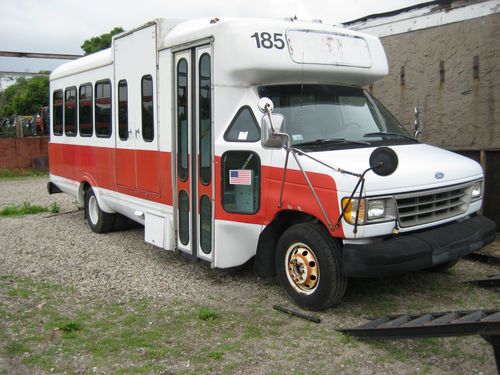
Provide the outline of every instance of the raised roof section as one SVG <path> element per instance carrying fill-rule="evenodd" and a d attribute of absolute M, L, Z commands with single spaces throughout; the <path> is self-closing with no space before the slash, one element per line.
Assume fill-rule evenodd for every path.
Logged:
<path fill-rule="evenodd" d="M 377 37 L 342 28 L 315 22 L 300 21 L 289 19 L 235 18 L 202 18 L 182 22 L 178 20 L 158 19 L 116 36 L 115 39 L 124 38 L 129 34 L 148 25 L 157 24 L 157 47 L 159 51 L 168 49 L 179 50 L 206 43 L 213 42 L 214 54 L 214 84 L 219 85 L 240 85 L 247 86 L 267 84 L 306 82 L 311 83 L 334 83 L 361 86 L 367 85 L 387 75 L 388 71 L 387 60 L 382 45 Z M 112 64 L 113 57 L 112 50 L 108 49 L 65 64 L 56 69 L 51 76 L 51 80 Z"/>

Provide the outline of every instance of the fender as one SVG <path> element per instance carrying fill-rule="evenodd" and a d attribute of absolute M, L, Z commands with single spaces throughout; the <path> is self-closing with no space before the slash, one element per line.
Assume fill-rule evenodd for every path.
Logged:
<path fill-rule="evenodd" d="M 102 190 L 98 187 L 96 185 L 95 181 L 90 174 L 84 174 L 80 183 L 77 196 L 77 199 L 79 207 L 85 207 L 85 192 L 88 188 L 92 188 L 98 202 L 99 206 L 104 212 L 112 214 L 116 212 L 109 207 L 109 206 L 105 201 Z"/>

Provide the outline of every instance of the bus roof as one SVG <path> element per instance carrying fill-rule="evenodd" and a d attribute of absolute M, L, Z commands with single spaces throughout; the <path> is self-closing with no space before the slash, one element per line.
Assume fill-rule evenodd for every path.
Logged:
<path fill-rule="evenodd" d="M 357 32 L 316 22 L 308 22 L 289 19 L 229 18 L 206 18 L 183 21 L 160 18 L 117 36 L 113 39 L 125 37 L 135 30 L 156 23 L 158 39 L 157 44 L 158 52 L 166 49 L 181 50 L 197 44 L 214 42 L 214 60 L 216 64 L 215 83 L 226 85 L 257 85 L 293 82 L 336 83 L 360 86 L 367 85 L 387 75 L 388 67 L 384 50 L 378 38 Z M 102 51 L 62 65 L 51 74 L 51 80 L 112 64 L 113 56 L 111 49 Z"/>

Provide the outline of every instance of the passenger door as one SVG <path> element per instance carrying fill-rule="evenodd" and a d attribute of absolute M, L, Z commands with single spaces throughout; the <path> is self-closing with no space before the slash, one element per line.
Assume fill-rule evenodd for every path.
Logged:
<path fill-rule="evenodd" d="M 159 155 L 158 150 L 157 101 L 157 74 L 156 23 L 117 38 L 114 44 L 115 66 L 115 88 L 117 122 L 116 141 L 116 177 L 117 185 L 149 193 L 159 193 Z"/>
<path fill-rule="evenodd" d="M 194 257 L 211 261 L 213 257 L 213 151 L 212 76 L 211 46 L 203 46 L 176 53 L 174 58 L 175 92 L 176 175 L 177 195 L 176 199 L 177 225 L 177 248 L 190 254 Z"/>

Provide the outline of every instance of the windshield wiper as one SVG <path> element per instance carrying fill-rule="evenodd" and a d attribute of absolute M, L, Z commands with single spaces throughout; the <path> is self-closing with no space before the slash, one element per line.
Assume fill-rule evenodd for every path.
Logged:
<path fill-rule="evenodd" d="M 362 136 L 365 137 L 375 137 L 379 136 L 383 138 L 386 137 L 395 137 L 404 138 L 418 143 L 420 142 L 413 137 L 408 135 L 407 135 L 399 133 L 387 132 L 373 132 L 371 133 L 367 133 Z"/>
<path fill-rule="evenodd" d="M 370 143 L 365 141 L 357 141 L 349 140 L 342 138 L 320 138 L 322 139 L 317 139 L 312 141 L 302 142 L 303 143 L 294 144 L 294 146 L 316 146 L 320 145 L 339 144 L 353 144 L 366 145 L 370 145 Z"/>

